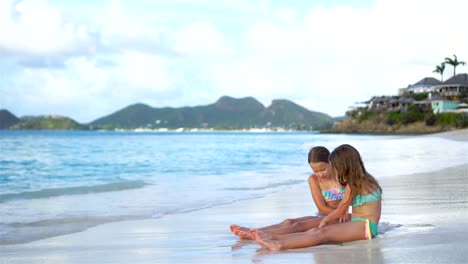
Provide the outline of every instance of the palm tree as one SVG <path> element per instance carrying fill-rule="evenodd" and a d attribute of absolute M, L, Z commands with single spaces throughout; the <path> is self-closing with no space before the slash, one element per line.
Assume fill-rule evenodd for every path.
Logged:
<path fill-rule="evenodd" d="M 441 76 L 441 82 L 443 82 L 443 73 L 445 69 L 445 63 L 441 63 L 440 65 L 436 65 L 436 69 L 432 72 L 439 73 Z"/>
<path fill-rule="evenodd" d="M 453 61 L 452 59 L 447 57 L 446 59 L 445 57 L 445 61 L 444 63 L 452 65 L 454 69 L 454 77 L 456 74 L 456 67 L 461 64 L 461 65 L 465 65 L 466 63 L 462 61 L 458 61 L 457 56 L 455 55 L 453 55 L 454 57 Z"/>

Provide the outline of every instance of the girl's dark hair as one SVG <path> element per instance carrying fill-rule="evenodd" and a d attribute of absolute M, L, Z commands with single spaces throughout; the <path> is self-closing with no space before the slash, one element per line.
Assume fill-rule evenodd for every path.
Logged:
<path fill-rule="evenodd" d="M 335 176 L 338 182 L 344 186 L 349 184 L 351 191 L 351 197 L 353 197 L 357 194 L 366 194 L 372 192 L 377 188 L 382 192 L 382 190 L 376 179 L 366 170 L 360 154 L 355 148 L 347 144 L 339 146 L 331 152 L 329 159 L 333 169 L 335 170 Z"/>
<path fill-rule="evenodd" d="M 329 161 L 329 159 L 330 153 L 328 149 L 322 146 L 318 146 L 311 149 L 310 150 L 308 156 L 308 163 L 310 164 L 311 162 L 315 163 L 320 162 L 324 162 L 328 163 Z"/>

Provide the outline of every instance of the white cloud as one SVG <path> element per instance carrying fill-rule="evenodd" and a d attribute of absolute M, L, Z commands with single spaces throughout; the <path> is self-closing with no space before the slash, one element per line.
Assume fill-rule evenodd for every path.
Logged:
<path fill-rule="evenodd" d="M 268 58 L 279 59 L 294 59 L 305 54 L 308 49 L 307 44 L 305 41 L 305 34 L 301 29 L 294 27 L 282 27 L 272 23 L 266 22 L 260 22 L 251 28 L 247 34 L 247 38 L 248 44 L 252 49 L 255 54 Z"/>
<path fill-rule="evenodd" d="M 226 54 L 230 52 L 230 50 L 225 42 L 223 35 L 213 27 L 210 23 L 204 22 L 198 22 L 200 23 L 191 24 L 174 33 L 174 49 L 181 54 L 190 56 L 195 55 L 209 56 Z"/>
<path fill-rule="evenodd" d="M 311 109 L 315 109 L 319 104 L 322 111 L 335 115 L 342 115 L 353 102 L 366 100 L 373 95 L 396 94 L 398 88 L 405 87 L 410 83 L 414 83 L 427 76 L 437 76 L 431 72 L 444 58 L 454 52 L 465 58 L 468 57 L 465 47 L 468 43 L 468 37 L 464 33 L 462 10 L 467 10 L 468 4 L 462 1 L 439 2 L 435 1 L 390 1 L 382 0 L 367 8 L 355 9 L 348 7 L 318 7 L 310 11 L 303 21 L 293 25 L 262 21 L 253 26 L 249 32 L 248 37 L 252 49 L 266 65 L 290 65 L 291 70 L 283 69 L 282 74 L 291 76 L 295 87 L 281 87 L 269 83 L 278 84 L 282 75 L 274 71 L 264 79 L 269 81 L 263 83 L 272 89 L 268 93 L 280 95 L 284 88 L 291 91 L 288 98 L 301 102 Z M 343 98 L 348 98 L 348 104 L 343 104 Z M 449 36 L 456 36 L 452 40 Z M 231 86 L 237 85 L 231 82 Z"/>
<path fill-rule="evenodd" d="M 96 15 L 94 18 L 100 31 L 100 43 L 106 47 L 121 49 L 139 49 L 147 52 L 151 51 L 161 51 L 162 39 L 165 28 L 158 24 L 154 17 L 146 15 L 137 14 L 127 5 L 121 1 L 117 0 L 115 1 L 108 1 L 105 6 L 102 7 L 102 13 Z"/>
<path fill-rule="evenodd" d="M 16 89 L 8 93 L 9 97 L 3 100 L 13 100 L 20 97 L 24 108 L 30 109 L 29 113 L 41 114 L 60 114 L 69 116 L 83 122 L 87 122 L 115 111 L 121 107 L 138 102 L 151 102 L 170 87 L 171 83 L 166 72 L 166 63 L 163 58 L 153 55 L 134 51 L 123 54 L 118 64 L 112 67 L 99 67 L 95 59 L 91 59 L 84 57 L 76 57 L 67 60 L 65 69 L 48 69 L 40 68 L 36 69 L 24 68 L 12 84 Z"/>
<path fill-rule="evenodd" d="M 446 57 L 456 54 L 460 60 L 468 61 L 468 38 L 464 13 L 468 8 L 468 2 L 460 0 L 439 1 L 435 0 L 378 0 L 369 5 L 356 8 L 349 6 L 316 6 L 308 10 L 287 6 L 273 6 L 267 0 L 256 3 L 240 1 L 217 2 L 214 7 L 208 2 L 190 5 L 194 10 L 166 1 L 151 1 L 146 4 L 155 10 L 136 8 L 139 2 L 109 1 L 100 6 L 94 6 L 92 16 L 85 21 L 79 20 L 80 16 L 63 16 L 73 11 L 63 6 L 53 6 L 46 1 L 23 0 L 16 5 L 16 1 L 0 1 L 0 52 L 32 55 L 14 65 L 11 55 L 0 62 L 0 68 L 9 70 L 0 87 L 0 105 L 20 115 L 42 113 L 64 114 L 82 121 L 90 121 L 133 103 L 144 102 L 156 107 L 211 104 L 223 94 L 237 97 L 254 96 L 267 106 L 274 99 L 290 99 L 312 110 L 324 112 L 335 116 L 342 115 L 355 102 L 364 101 L 375 95 L 396 94 L 397 90 L 428 76 L 439 78 L 432 70 Z M 93 46 L 91 35 L 101 44 L 92 56 L 88 55 Z M 447 66 L 444 80 L 452 76 L 452 68 Z M 203 4 L 207 4 L 206 10 L 216 10 L 222 13 L 203 13 Z M 468 66 L 456 68 L 458 73 L 468 72 Z M 45 54 L 55 54 L 59 59 L 49 59 Z"/>
<path fill-rule="evenodd" d="M 18 1 L 9 0 L 0 2 L 0 44 L 0 49 L 6 54 L 29 55 L 44 55 L 48 56 L 59 55 L 86 54 L 94 52 L 94 46 L 87 29 L 84 25 L 67 23 L 63 19 L 59 9 L 51 6 L 45 0 L 30 0 Z"/>
<path fill-rule="evenodd" d="M 297 11 L 291 8 L 279 8 L 274 12 L 280 22 L 287 23 L 293 23 L 297 16 Z"/>
<path fill-rule="evenodd" d="M 22 107 L 26 109 L 23 113 L 17 114 L 58 114 L 76 118 L 80 121 L 89 121 L 90 115 L 97 112 L 103 114 L 100 110 L 105 103 L 105 98 L 109 96 L 109 80 L 110 76 L 108 72 L 96 67 L 94 61 L 83 57 L 79 57 L 70 59 L 66 62 L 66 70 L 60 69 L 48 69 L 42 68 L 34 69 L 26 68 L 21 71 L 13 83 L 16 89 L 10 92 L 10 97 L 6 100 L 12 100 L 12 94 L 21 99 Z"/>
<path fill-rule="evenodd" d="M 166 59 L 157 55 L 147 54 L 136 51 L 129 51 L 124 54 L 120 61 L 120 64 L 117 70 L 119 76 L 125 78 L 128 84 L 129 88 L 153 91 L 166 91 L 170 89 L 171 83 L 171 78 L 170 73 L 166 70 L 167 64 Z"/>

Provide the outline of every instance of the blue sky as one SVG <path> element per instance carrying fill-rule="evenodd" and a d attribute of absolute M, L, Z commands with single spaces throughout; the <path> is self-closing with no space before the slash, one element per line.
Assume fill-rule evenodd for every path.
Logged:
<path fill-rule="evenodd" d="M 324 1 L 183 0 L 84 1 L 31 0 L 2 0 L 0 4 L 0 109 L 8 109 L 17 116 L 47 114 L 65 115 L 83 123 L 89 122 L 134 103 L 142 102 L 154 107 L 170 107 L 205 105 L 215 102 L 220 96 L 227 95 L 238 98 L 252 96 L 268 106 L 273 99 L 289 99 L 311 110 L 341 117 L 355 102 L 364 101 L 375 95 L 394 95 L 401 88 L 427 77 L 441 78 L 432 70 L 446 57 L 457 54 L 460 61 L 468 61 L 468 41 L 466 17 L 468 2 L 461 0 L 428 0 Z M 443 79 L 451 78 L 452 70 L 448 65 Z M 468 73 L 468 66 L 457 67 L 457 73 Z"/>

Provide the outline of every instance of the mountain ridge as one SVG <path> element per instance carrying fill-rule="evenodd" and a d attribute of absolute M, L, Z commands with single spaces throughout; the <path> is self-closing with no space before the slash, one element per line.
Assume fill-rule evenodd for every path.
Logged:
<path fill-rule="evenodd" d="M 256 128 L 271 127 L 279 127 L 297 130 L 320 130 L 330 128 L 333 124 L 333 119 L 328 115 L 323 113 L 311 111 L 286 99 L 275 99 L 270 106 L 266 107 L 253 97 L 234 98 L 229 96 L 222 96 L 215 103 L 204 105 L 188 107 L 172 108 L 167 107 L 161 108 L 151 107 L 147 105 L 134 104 L 108 115 L 95 120 L 90 123 L 91 126 L 102 129 L 114 129 L 120 127 L 131 129 L 142 127 L 154 129 L 163 128 L 175 129 L 180 128 L 202 128 L 225 129 L 230 130 Z M 139 113 L 138 116 L 128 117 L 128 113 Z"/>
<path fill-rule="evenodd" d="M 325 130 L 330 128 L 334 121 L 329 115 L 319 112 L 311 111 L 289 100 L 283 99 L 274 99 L 270 105 L 266 107 L 253 97 L 236 98 L 228 96 L 222 96 L 215 102 L 207 105 L 176 107 L 155 107 L 142 103 L 135 103 L 122 108 L 110 114 L 96 119 L 90 123 L 81 124 L 70 118 L 61 116 L 31 116 L 18 118 L 6 110 L 1 111 L 0 119 L 1 129 L 13 129 L 20 130 L 24 129 L 35 130 L 49 129 L 72 130 L 109 130 L 122 129 L 129 130 L 142 128 L 149 129 L 178 129 L 182 128 L 193 129 L 234 130 L 258 128 L 279 128 L 291 130 Z"/>

